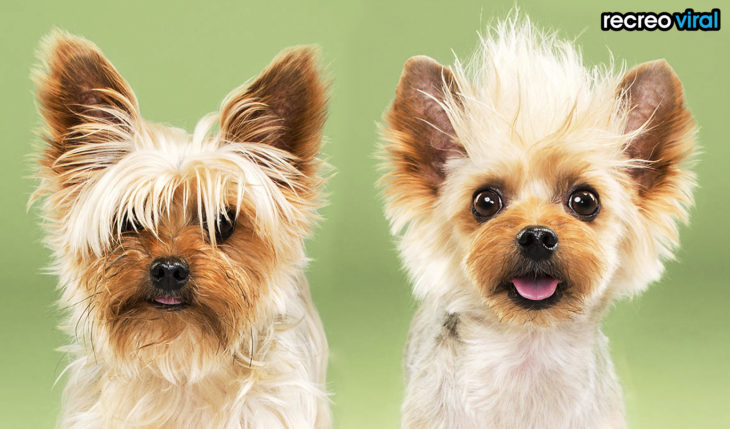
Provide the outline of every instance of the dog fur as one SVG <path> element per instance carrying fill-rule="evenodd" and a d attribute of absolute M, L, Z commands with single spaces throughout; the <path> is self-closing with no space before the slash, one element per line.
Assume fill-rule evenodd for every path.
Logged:
<path fill-rule="evenodd" d="M 41 64 L 34 73 L 39 109 L 44 121 L 43 138 L 47 143 L 39 160 L 39 186 L 31 201 L 42 200 L 43 218 L 61 292 L 60 306 L 68 313 L 62 328 L 72 340 L 63 350 L 71 357 L 59 425 L 63 428 L 330 428 L 330 416 L 325 384 L 328 346 L 303 273 L 307 261 L 303 244 L 316 220 L 322 182 L 318 155 L 328 96 L 312 48 L 296 48 L 283 52 L 251 83 L 235 90 L 224 100 L 220 112 L 203 118 L 192 133 L 142 120 L 133 90 L 91 42 L 57 30 L 42 42 Z M 186 261 L 191 278 L 168 306 L 150 284 L 150 266 L 156 258 L 172 256 Z M 226 225 L 231 235 L 223 240 L 222 225 Z"/>
<path fill-rule="evenodd" d="M 622 393 L 609 356 L 608 340 L 600 330 L 601 321 L 614 300 L 635 295 L 660 278 L 664 260 L 671 257 L 678 241 L 677 221 L 686 221 L 695 180 L 689 166 L 695 146 L 696 125 L 685 104 L 679 78 L 663 59 L 643 64 L 624 73 L 609 67 L 586 67 L 573 44 L 536 29 L 529 21 L 516 15 L 495 25 L 483 38 L 472 61 L 448 68 L 427 57 L 412 57 L 406 64 L 384 127 L 385 174 L 382 179 L 387 213 L 420 306 L 411 326 L 405 357 L 406 392 L 402 410 L 403 428 L 595 429 L 625 427 Z M 521 230 L 531 225 L 549 226 L 558 236 L 557 249 L 547 265 L 560 275 L 559 296 L 550 306 L 519 299 L 511 275 L 533 265 L 520 255 L 516 238 Z M 496 189 L 502 205 L 498 213 L 482 223 L 473 212 L 474 193 L 485 186 Z M 575 189 L 589 189 L 597 194 L 601 209 L 588 220 L 571 211 Z"/>

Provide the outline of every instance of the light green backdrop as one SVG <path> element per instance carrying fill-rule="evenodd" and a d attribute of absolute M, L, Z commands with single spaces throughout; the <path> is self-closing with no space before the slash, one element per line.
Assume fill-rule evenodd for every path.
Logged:
<path fill-rule="evenodd" d="M 55 279 L 40 272 L 49 260 L 37 225 L 38 210 L 26 213 L 25 204 L 32 187 L 28 158 L 38 118 L 34 108 L 29 73 L 39 38 L 55 26 L 83 35 L 96 42 L 136 90 L 145 117 L 191 129 L 200 116 L 215 109 L 228 91 L 256 74 L 282 48 L 300 43 L 319 43 L 335 83 L 325 153 L 338 172 L 329 184 L 331 205 L 322 212 L 326 218 L 308 248 L 314 260 L 309 271 L 314 297 L 323 319 L 332 348 L 329 380 L 337 428 L 397 428 L 402 391 L 401 354 L 414 304 L 391 241 L 374 184 L 377 176 L 373 154 L 377 138 L 376 125 L 393 95 L 403 62 L 410 56 L 425 53 L 447 64 L 453 60 L 452 50 L 464 57 L 476 46 L 476 32 L 494 17 L 505 16 L 513 0 L 453 2 L 439 1 L 247 1 L 55 1 L 37 2 L 5 0 L 0 4 L 0 229 L 0 428 L 50 428 L 57 415 L 62 384 L 52 384 L 64 366 L 63 356 L 53 350 L 64 342 L 55 328 L 59 315 L 53 306 Z M 586 3 L 523 1 L 519 6 L 541 25 L 559 29 L 565 37 L 578 38 L 589 64 L 607 61 L 610 51 L 631 65 L 663 56 L 672 64 L 685 85 L 687 100 L 699 123 L 703 153 L 698 169 L 700 186 L 690 228 L 683 228 L 679 262 L 669 263 L 665 277 L 638 300 L 618 303 L 605 325 L 626 398 L 629 420 L 633 428 L 730 428 L 730 227 L 730 152 L 728 102 L 730 98 L 730 39 L 726 29 L 716 33 L 644 32 L 601 33 L 598 19 L 604 8 Z M 614 10 L 682 11 L 687 7 L 708 11 L 720 2 L 617 1 L 605 7 Z"/>

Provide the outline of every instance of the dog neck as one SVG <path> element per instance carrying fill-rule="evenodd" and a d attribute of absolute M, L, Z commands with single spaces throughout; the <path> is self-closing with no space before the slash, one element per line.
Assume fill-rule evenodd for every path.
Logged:
<path fill-rule="evenodd" d="M 608 342 L 595 321 L 585 318 L 550 327 L 514 326 L 501 322 L 484 308 L 465 306 L 455 312 L 453 302 L 444 306 L 443 302 L 432 306 L 425 302 L 414 320 L 407 353 L 408 396 L 404 408 L 404 427 L 450 427 L 471 428 L 537 427 L 546 428 L 623 427 L 623 408 L 620 391 L 608 353 Z M 425 410 L 414 403 L 438 403 L 437 397 L 444 398 L 440 410 Z M 424 400 L 424 395 L 433 395 L 432 399 Z"/>

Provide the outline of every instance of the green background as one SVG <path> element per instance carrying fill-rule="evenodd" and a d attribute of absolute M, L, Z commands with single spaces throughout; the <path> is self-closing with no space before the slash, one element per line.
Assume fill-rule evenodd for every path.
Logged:
<path fill-rule="evenodd" d="M 34 107 L 29 73 L 39 38 L 55 26 L 83 35 L 97 43 L 135 89 L 145 118 L 191 129 L 203 114 L 215 110 L 226 93 L 259 72 L 280 49 L 296 44 L 319 43 L 334 84 L 325 154 L 337 172 L 329 184 L 330 206 L 323 210 L 325 220 L 308 246 L 313 262 L 309 271 L 314 297 L 325 325 L 331 346 L 329 383 L 337 428 L 397 428 L 402 391 L 401 354 L 414 304 L 391 239 L 374 183 L 378 175 L 375 168 L 376 125 L 393 95 L 403 63 L 412 55 L 427 54 L 447 64 L 453 61 L 452 51 L 465 58 L 476 45 L 478 30 L 510 9 L 513 1 L 377 1 L 195 1 L 37 2 L 3 0 L 0 6 L 0 193 L 2 197 L 0 263 L 0 428 L 46 428 L 53 427 L 63 383 L 53 386 L 64 365 L 63 355 L 53 350 L 64 342 L 56 327 L 54 278 L 41 273 L 50 256 L 42 246 L 36 207 L 27 213 L 24 206 L 33 186 L 29 154 L 39 120 Z M 565 37 L 578 39 L 589 65 L 607 61 L 610 52 L 630 65 L 657 58 L 667 58 L 683 81 L 688 102 L 699 123 L 703 151 L 698 168 L 700 186 L 690 228 L 683 228 L 678 262 L 669 263 L 664 278 L 640 298 L 617 305 L 604 325 L 625 394 L 631 428 L 730 428 L 730 273 L 728 213 L 730 206 L 730 142 L 727 137 L 730 57 L 728 32 L 600 32 L 599 19 L 601 11 L 658 11 L 709 10 L 719 2 L 652 2 L 618 1 L 602 6 L 562 1 L 517 3 L 540 25 L 558 29 Z"/>

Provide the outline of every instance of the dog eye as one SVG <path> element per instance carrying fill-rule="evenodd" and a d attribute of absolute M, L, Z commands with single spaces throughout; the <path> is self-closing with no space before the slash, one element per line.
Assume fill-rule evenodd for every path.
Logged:
<path fill-rule="evenodd" d="M 489 188 L 487 189 L 479 190 L 473 195 L 472 212 L 476 220 L 480 222 L 484 222 L 499 213 L 503 206 L 501 195 L 494 189 Z"/>
<path fill-rule="evenodd" d="M 235 224 L 236 212 L 231 209 L 227 209 L 225 214 L 219 214 L 216 225 L 216 242 L 221 243 L 230 237 L 233 233 L 235 228 Z"/>
<path fill-rule="evenodd" d="M 597 194 L 592 191 L 586 189 L 574 191 L 570 196 L 568 202 L 568 207 L 579 217 L 585 220 L 592 220 L 598 213 L 600 209 L 600 203 Z"/>
<path fill-rule="evenodd" d="M 134 220 L 130 219 L 128 215 L 124 215 L 124 217 L 122 218 L 120 231 L 122 234 L 127 233 L 132 233 L 141 231 L 143 229 L 139 223 Z"/>

